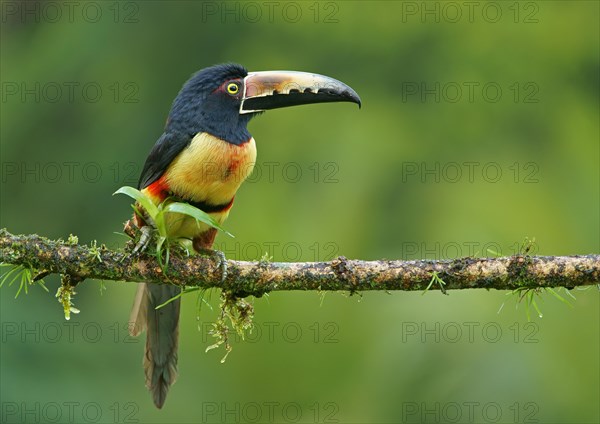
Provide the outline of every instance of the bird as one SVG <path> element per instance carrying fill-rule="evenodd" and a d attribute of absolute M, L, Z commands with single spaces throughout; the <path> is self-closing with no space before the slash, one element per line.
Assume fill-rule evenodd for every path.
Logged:
<path fill-rule="evenodd" d="M 146 160 L 137 187 L 157 205 L 164 201 L 185 202 L 207 213 L 220 224 L 228 217 L 237 191 L 242 183 L 252 172 L 257 154 L 255 141 L 247 129 L 250 119 L 268 110 L 297 105 L 330 102 L 353 102 L 361 106 L 360 97 L 351 87 L 333 78 L 314 73 L 293 71 L 270 71 L 248 72 L 243 66 L 233 63 L 224 63 L 205 68 L 192 75 L 182 87 L 172 104 L 164 130 L 152 148 Z M 130 332 L 133 337 L 146 330 L 146 341 L 143 361 L 146 383 L 157 409 L 163 408 L 169 388 L 177 379 L 178 337 L 180 298 L 155 309 L 180 293 L 179 287 L 171 285 L 139 283 L 130 318 Z M 200 253 L 210 251 L 218 230 L 187 215 L 171 213 L 167 219 L 168 237 L 191 241 L 194 250 Z M 152 223 L 138 203 L 133 221 L 141 230 L 151 228 Z"/>

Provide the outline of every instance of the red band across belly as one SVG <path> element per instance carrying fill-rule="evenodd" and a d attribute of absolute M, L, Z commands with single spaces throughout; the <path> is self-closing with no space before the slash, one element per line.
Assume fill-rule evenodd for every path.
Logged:
<path fill-rule="evenodd" d="M 184 199 L 171 192 L 164 176 L 159 179 L 147 187 L 145 188 L 152 196 L 158 198 L 162 201 L 169 197 L 178 202 L 187 203 L 201 210 L 206 213 L 224 212 L 232 207 L 234 200 L 234 196 L 229 202 L 216 205 L 204 201 L 196 202 Z"/>

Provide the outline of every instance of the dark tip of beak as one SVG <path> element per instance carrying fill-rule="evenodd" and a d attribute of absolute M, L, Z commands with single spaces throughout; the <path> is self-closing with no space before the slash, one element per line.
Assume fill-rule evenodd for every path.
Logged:
<path fill-rule="evenodd" d="M 319 96 L 331 96 L 331 100 L 329 101 L 336 102 L 345 101 L 355 103 L 361 108 L 361 100 L 358 94 L 352 89 L 348 86 L 344 85 L 343 89 L 329 88 L 324 88 L 318 89 L 316 95 Z M 306 93 L 315 94 L 310 91 L 307 91 L 308 89 L 304 92 Z M 328 100 L 324 100 L 325 102 Z"/>

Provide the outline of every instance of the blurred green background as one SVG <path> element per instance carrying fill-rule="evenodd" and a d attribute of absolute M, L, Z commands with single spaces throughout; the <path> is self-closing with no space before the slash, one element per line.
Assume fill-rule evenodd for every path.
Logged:
<path fill-rule="evenodd" d="M 352 258 L 442 258 L 515 254 L 526 238 L 535 238 L 532 253 L 546 255 L 599 253 L 599 3 L 594 1 L 496 2 L 224 2 L 154 1 L 47 3 L 2 1 L 1 66 L 1 225 L 14 233 L 38 233 L 54 239 L 76 233 L 85 244 L 94 240 L 112 247 L 123 246 L 122 224 L 131 214 L 129 199 L 110 195 L 122 185 L 135 185 L 147 153 L 161 133 L 172 100 L 190 74 L 212 64 L 234 60 L 253 70 L 290 69 L 322 73 L 349 83 L 362 97 L 363 109 L 347 104 L 314 105 L 268 112 L 249 124 L 258 146 L 257 172 L 241 188 L 226 227 L 236 238 L 217 237 L 217 246 L 231 259 L 257 260 L 267 251 L 275 261 L 328 260 L 339 254 Z M 67 323 L 53 295 L 59 280 L 48 277 L 49 294 L 37 288 L 15 300 L 15 286 L 0 290 L 2 331 L 0 381 L 3 422 L 339 422 L 343 423 L 418 422 L 505 422 L 588 423 L 599 422 L 599 290 L 575 290 L 574 309 L 545 294 L 538 302 L 544 315 L 528 322 L 525 311 L 503 292 L 468 291 L 441 293 L 370 293 L 351 297 L 342 293 L 277 293 L 254 301 L 257 327 L 247 342 L 237 341 L 225 364 L 220 363 L 224 350 L 203 353 L 212 342 L 206 331 L 217 316 L 218 294 L 213 292 L 198 317 L 195 294 L 184 298 L 180 340 L 180 376 L 161 411 L 155 409 L 145 388 L 141 360 L 144 341 L 126 338 L 126 324 L 136 285 L 110 282 L 101 296 L 99 282 L 89 281 L 79 286 L 75 304 L 82 312 Z"/>

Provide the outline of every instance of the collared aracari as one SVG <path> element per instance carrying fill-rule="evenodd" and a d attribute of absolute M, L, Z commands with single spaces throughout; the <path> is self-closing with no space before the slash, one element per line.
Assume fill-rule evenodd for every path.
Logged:
<path fill-rule="evenodd" d="M 242 66 L 235 64 L 221 64 L 204 69 L 193 75 L 185 84 L 173 102 L 164 131 L 150 152 L 140 177 L 139 188 L 157 204 L 168 198 L 188 203 L 211 215 L 218 223 L 222 223 L 230 212 L 237 190 L 252 171 L 256 157 L 255 141 L 248 131 L 247 125 L 251 118 L 266 110 L 304 104 L 345 101 L 360 104 L 360 98 L 354 90 L 340 81 L 321 75 L 301 72 L 283 71 L 248 72 Z M 131 331 L 134 336 L 146 329 L 147 336 L 143 363 L 147 386 L 158 409 L 163 406 L 169 388 L 177 376 L 177 354 L 180 299 L 175 300 L 158 309 L 155 308 L 177 295 L 180 289 L 176 286 L 149 284 L 140 284 L 131 314 Z M 172 213 L 167 219 L 167 230 L 170 237 L 191 240 L 194 250 L 204 252 L 212 247 L 217 230 L 186 215 Z M 150 224 L 139 208 L 134 217 L 135 224 L 141 228 Z"/>

